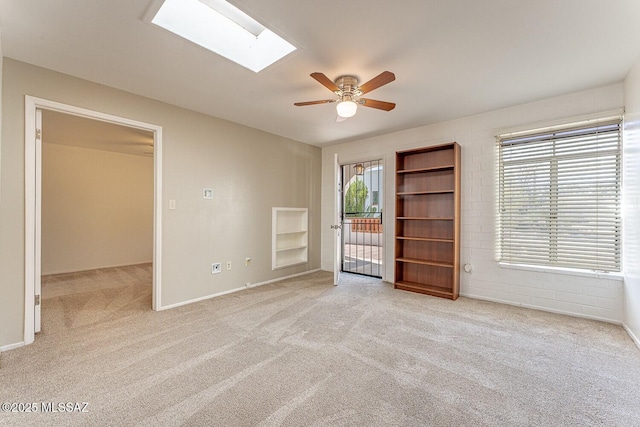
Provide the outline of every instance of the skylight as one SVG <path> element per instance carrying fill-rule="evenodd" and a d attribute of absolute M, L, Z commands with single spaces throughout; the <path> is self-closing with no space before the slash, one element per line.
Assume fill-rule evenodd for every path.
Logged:
<path fill-rule="evenodd" d="M 165 0 L 151 22 L 186 39 L 253 71 L 258 72 L 295 50 L 294 46 L 274 33 L 234 6 L 224 0 Z"/>

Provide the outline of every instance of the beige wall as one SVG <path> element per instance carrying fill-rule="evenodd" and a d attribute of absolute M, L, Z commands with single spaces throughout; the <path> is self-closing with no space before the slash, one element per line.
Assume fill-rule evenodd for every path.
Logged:
<path fill-rule="evenodd" d="M 81 271 L 104 267 L 151 262 L 153 257 L 153 209 L 154 173 L 153 158 L 56 144 L 44 143 L 43 147 L 42 166 L 42 274 Z M 46 127 L 44 133 L 46 142 Z"/>
<path fill-rule="evenodd" d="M 332 270 L 333 258 L 332 244 L 333 234 L 328 226 L 333 223 L 333 154 L 338 153 L 342 164 L 372 159 L 383 159 L 385 163 L 385 198 L 384 205 L 385 270 L 384 279 L 393 283 L 394 275 L 393 267 L 395 192 L 395 151 L 457 141 L 462 148 L 461 235 L 461 267 L 466 263 L 473 265 L 471 273 L 461 272 L 461 295 L 621 323 L 623 318 L 623 281 L 614 278 L 560 274 L 549 271 L 517 270 L 499 266 L 495 259 L 496 214 L 495 205 L 496 186 L 495 181 L 496 160 L 495 136 L 507 128 L 517 127 L 530 128 L 543 123 L 549 124 L 569 118 L 620 108 L 624 105 L 622 83 L 503 109 L 465 118 L 407 130 L 354 142 L 323 148 L 323 190 L 322 265 L 324 269 Z"/>
<path fill-rule="evenodd" d="M 1 171 L 2 163 L 1 158 L 2 160 L 2 101 L 1 103 L 2 97 L 2 71 L 3 69 L 2 62 L 3 64 L 2 41 L 0 36 L 0 205 L 2 202 L 2 184 L 1 186 L 2 175 Z M 0 35 L 1 33 L 1 27 L 0 29 Z"/>
<path fill-rule="evenodd" d="M 23 341 L 24 290 L 24 95 L 29 95 L 157 125 L 163 126 L 163 165 L 162 282 L 161 305 L 166 306 L 244 287 L 246 282 L 257 283 L 306 271 L 320 267 L 320 198 L 321 152 L 318 148 L 118 90 L 9 59 L 4 57 L 3 82 L 3 110 L 1 183 L 0 228 L 0 348 Z M 273 206 L 308 207 L 310 212 L 309 263 L 276 271 L 271 271 L 271 210 Z M 211 263 L 232 261 L 234 269 L 215 275 L 210 274 Z M 202 188 L 213 188 L 213 200 L 202 199 Z M 176 200 L 177 210 L 168 210 L 169 199 Z M 247 256 L 253 260 L 249 267 L 243 264 Z"/>
<path fill-rule="evenodd" d="M 640 347 L 640 58 L 628 75 L 625 82 L 625 117 L 623 165 L 623 198 L 624 204 L 623 243 L 625 291 L 625 314 L 624 321 L 626 328 Z"/>

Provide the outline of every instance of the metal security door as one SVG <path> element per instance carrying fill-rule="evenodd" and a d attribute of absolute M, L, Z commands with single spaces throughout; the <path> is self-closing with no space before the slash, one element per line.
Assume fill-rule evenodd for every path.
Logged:
<path fill-rule="evenodd" d="M 342 271 L 382 278 L 383 250 L 383 231 L 382 218 L 383 196 L 383 167 L 382 160 L 375 160 L 343 165 L 342 169 L 343 196 L 342 211 Z"/>

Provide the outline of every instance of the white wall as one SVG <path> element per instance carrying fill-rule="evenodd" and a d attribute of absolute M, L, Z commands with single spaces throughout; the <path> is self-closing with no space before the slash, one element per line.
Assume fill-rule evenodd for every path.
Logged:
<path fill-rule="evenodd" d="M 624 89 L 625 95 L 625 116 L 623 166 L 623 198 L 624 208 L 623 241 L 625 292 L 625 310 L 624 323 L 627 330 L 640 347 L 640 58 L 626 78 Z"/>
<path fill-rule="evenodd" d="M 56 144 L 44 143 L 43 147 L 42 166 L 42 275 L 151 262 L 153 258 L 153 231 L 154 171 L 153 158 Z"/>
<path fill-rule="evenodd" d="M 333 270 L 333 233 L 329 227 L 333 222 L 334 197 L 333 192 L 333 154 L 338 152 L 341 164 L 383 157 L 387 171 L 395 171 L 395 151 L 457 141 L 462 150 L 461 266 L 469 262 L 473 268 L 471 273 L 461 272 L 461 295 L 615 322 L 622 322 L 623 296 L 621 280 L 501 268 L 495 260 L 494 242 L 495 236 L 495 135 L 508 128 L 554 122 L 558 120 L 616 109 L 623 107 L 623 86 L 619 84 L 504 109 L 461 119 L 403 131 L 378 137 L 323 148 L 322 216 L 322 269 Z M 394 173 L 386 173 L 385 178 L 386 194 L 384 211 L 385 267 L 384 279 L 393 283 L 394 210 Z"/>
<path fill-rule="evenodd" d="M 19 345 L 24 336 L 24 241 L 25 237 L 24 158 L 24 97 L 29 95 L 163 127 L 163 171 L 162 214 L 162 262 L 161 308 L 244 288 L 247 282 L 254 284 L 316 269 L 320 267 L 320 199 L 321 149 L 230 122 L 4 57 L 3 82 L 3 111 L 0 222 L 0 348 Z M 309 263 L 275 271 L 271 270 L 271 210 L 273 206 L 290 207 L 305 207 L 309 209 Z M 212 276 L 211 263 L 232 261 L 233 269 Z M 203 188 L 213 188 L 214 199 L 202 198 Z M 176 200 L 177 209 L 168 210 L 168 200 Z M 245 266 L 245 257 L 253 259 L 249 266 Z"/>

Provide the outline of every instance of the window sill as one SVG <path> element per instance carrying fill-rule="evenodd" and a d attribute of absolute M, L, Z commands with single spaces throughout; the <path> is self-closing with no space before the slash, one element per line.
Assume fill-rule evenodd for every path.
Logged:
<path fill-rule="evenodd" d="M 565 268 L 561 268 L 546 266 L 540 266 L 517 264 L 513 264 L 498 262 L 498 265 L 502 268 L 549 273 L 570 275 L 575 276 L 589 277 L 613 280 L 616 281 L 623 281 L 624 277 L 622 273 L 614 272 L 600 272 Z"/>

